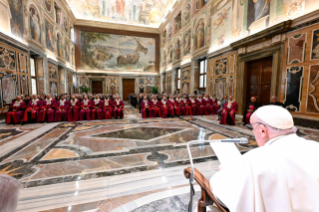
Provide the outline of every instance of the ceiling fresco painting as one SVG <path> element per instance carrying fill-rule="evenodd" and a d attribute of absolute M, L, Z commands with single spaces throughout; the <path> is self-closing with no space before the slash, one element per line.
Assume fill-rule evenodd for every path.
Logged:
<path fill-rule="evenodd" d="M 76 18 L 85 19 L 96 20 L 115 23 L 120 23 L 134 25 L 139 25 L 151 27 L 157 27 L 161 24 L 162 20 L 165 16 L 175 1 L 165 0 L 67 0 L 67 1 L 76 17 Z"/>

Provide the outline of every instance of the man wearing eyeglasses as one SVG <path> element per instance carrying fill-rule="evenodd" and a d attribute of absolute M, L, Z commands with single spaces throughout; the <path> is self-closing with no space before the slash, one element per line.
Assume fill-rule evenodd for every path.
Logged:
<path fill-rule="evenodd" d="M 242 156 L 240 160 L 236 160 L 233 164 L 226 167 L 220 167 L 220 171 L 213 176 L 210 180 L 212 191 L 219 201 L 231 211 L 240 212 L 297 212 L 312 212 L 319 211 L 319 144 L 314 141 L 307 140 L 298 136 L 296 132 L 291 114 L 285 109 L 279 106 L 263 106 L 256 110 L 250 118 L 250 122 L 253 127 L 253 132 L 259 147 L 250 151 Z"/>

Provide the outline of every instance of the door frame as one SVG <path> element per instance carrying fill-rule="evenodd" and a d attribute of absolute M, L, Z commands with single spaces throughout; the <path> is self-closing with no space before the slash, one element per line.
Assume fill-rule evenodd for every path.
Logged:
<path fill-rule="evenodd" d="M 120 96 L 122 97 L 119 97 L 123 100 L 124 99 L 123 86 L 123 80 L 127 79 L 134 80 L 134 93 L 138 94 L 138 89 L 137 91 L 138 87 L 138 83 L 137 85 L 138 82 L 137 77 L 131 76 L 133 77 L 120 77 Z"/>
<path fill-rule="evenodd" d="M 238 105 L 238 114 L 243 114 L 247 97 L 247 62 L 272 56 L 273 57 L 272 66 L 272 72 L 271 87 L 270 96 L 276 95 L 279 100 L 280 98 L 280 86 L 282 71 L 282 63 L 284 51 L 284 43 L 282 44 L 275 45 L 265 49 L 242 55 L 239 55 L 238 58 L 237 67 L 238 67 L 236 79 L 236 101 Z"/>
<path fill-rule="evenodd" d="M 105 87 L 105 78 L 99 77 L 101 78 L 89 78 L 89 89 L 91 90 L 89 90 L 92 94 L 92 81 L 102 81 L 102 93 L 105 94 L 106 94 L 105 89 L 106 85 Z"/>

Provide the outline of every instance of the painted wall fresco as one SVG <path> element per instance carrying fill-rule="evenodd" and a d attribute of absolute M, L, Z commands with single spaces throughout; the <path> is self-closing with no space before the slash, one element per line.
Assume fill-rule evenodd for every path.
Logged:
<path fill-rule="evenodd" d="M 155 72 L 155 39 L 151 38 L 146 38 L 127 36 L 81 31 L 81 55 L 82 69 L 87 70 L 95 70 L 118 71 L 140 71 Z"/>
<path fill-rule="evenodd" d="M 54 52 L 55 48 L 54 36 L 53 31 L 54 33 L 52 24 L 50 24 L 47 20 L 45 23 L 46 44 L 46 48 L 53 52 Z"/>
<path fill-rule="evenodd" d="M 163 17 L 167 13 L 169 8 L 174 2 L 167 0 L 136 0 L 132 1 L 126 0 L 67 0 L 67 1 L 76 17 L 78 18 L 98 20 L 108 21 L 109 22 L 122 23 L 134 25 L 159 26 Z"/>
<path fill-rule="evenodd" d="M 229 45 L 229 44 L 284 21 L 295 18 L 313 11 L 319 8 L 318 0 L 274 0 L 270 1 L 266 0 L 228 0 L 208 1 L 203 8 L 196 9 L 197 0 L 187 0 L 179 7 L 175 7 L 172 17 L 174 17 L 182 10 L 182 29 L 180 30 L 183 34 L 181 41 L 182 50 L 181 61 L 187 61 L 190 57 L 198 52 L 197 50 L 207 46 L 209 53 L 214 52 Z M 312 46 L 312 60 L 319 59 L 319 40 L 318 42 L 319 31 L 313 31 L 312 44 L 308 44 Z M 167 39 L 164 48 L 168 49 L 172 42 L 176 40 L 179 35 L 172 33 L 172 37 Z M 170 31 L 170 26 L 175 24 L 173 19 L 168 21 L 163 30 L 162 34 Z M 167 63 L 161 66 L 161 70 L 169 70 L 171 65 Z M 300 43 L 296 42 L 294 48 L 305 49 L 307 45 L 303 47 L 298 47 Z M 191 43 L 187 36 L 190 29 Z M 300 58 L 300 52 L 299 55 L 292 55 L 290 56 Z M 191 51 L 188 50 L 190 45 L 193 45 Z M 298 54 L 295 50 L 293 54 Z M 169 55 L 166 56 L 168 60 Z"/>
<path fill-rule="evenodd" d="M 11 18 L 11 23 L 10 21 L 11 27 L 11 33 L 20 38 L 22 38 L 24 33 L 24 21 L 23 12 L 24 4 L 23 0 L 8 0 L 9 6 L 10 4 Z"/>

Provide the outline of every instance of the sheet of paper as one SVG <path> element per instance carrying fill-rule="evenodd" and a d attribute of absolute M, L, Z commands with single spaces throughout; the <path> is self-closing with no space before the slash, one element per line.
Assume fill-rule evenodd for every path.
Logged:
<path fill-rule="evenodd" d="M 218 159 L 221 164 L 227 166 L 228 164 L 230 165 L 240 158 L 241 156 L 241 154 L 238 149 L 234 143 L 230 143 L 223 142 L 219 143 L 210 143 L 210 144 Z"/>

